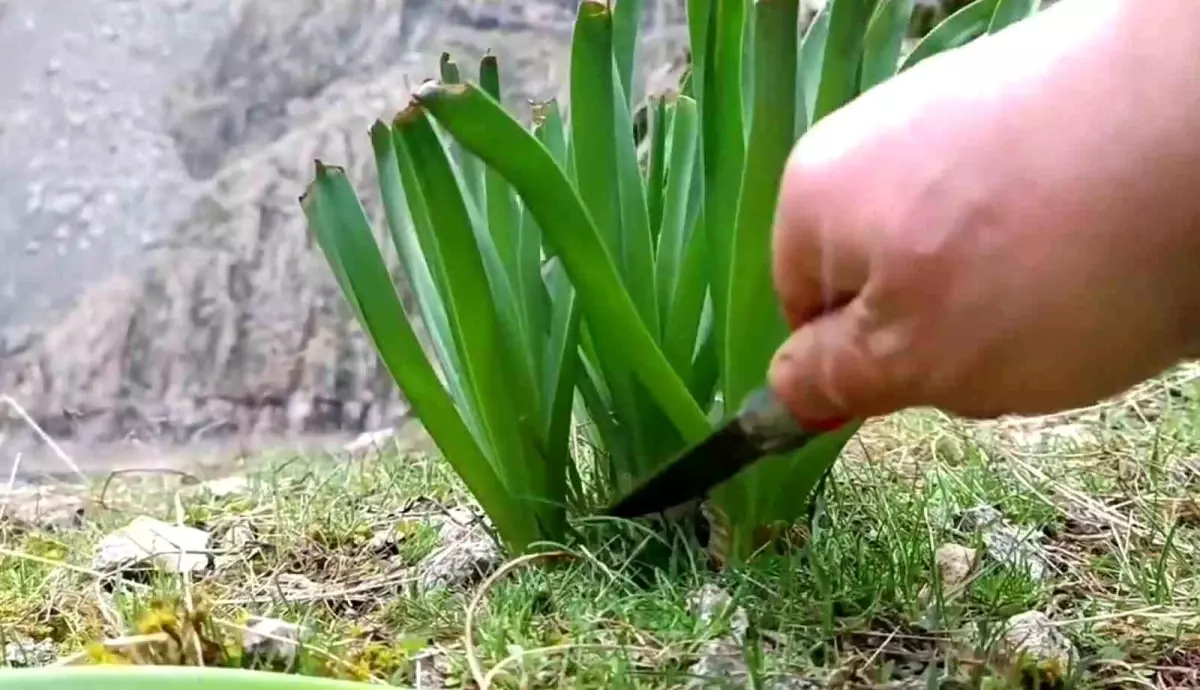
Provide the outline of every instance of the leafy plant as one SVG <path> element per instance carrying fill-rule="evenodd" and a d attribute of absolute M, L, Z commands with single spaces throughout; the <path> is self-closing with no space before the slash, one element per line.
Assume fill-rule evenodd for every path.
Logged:
<path fill-rule="evenodd" d="M 54 667 L 5 671 L 3 687 L 13 690 L 53 690 L 65 687 L 85 687 L 97 690 L 192 690 L 198 688 L 218 688 L 222 690 L 352 690 L 363 687 L 363 683 L 280 673 L 211 667 L 173 666 L 132 666 L 99 665 L 95 666 Z"/>
<path fill-rule="evenodd" d="M 572 43 L 568 118 L 553 101 L 537 105 L 530 129 L 504 110 L 496 58 L 483 57 L 477 82 L 466 82 L 448 55 L 441 60 L 441 80 L 425 82 L 390 125 L 379 121 L 371 131 L 388 229 L 417 308 L 406 315 L 365 213 L 342 169 L 318 163 L 315 178 L 302 200 L 311 228 L 353 310 L 432 437 L 514 550 L 563 536 L 569 504 L 585 509 L 629 488 L 680 450 L 709 433 L 715 421 L 763 382 L 769 359 L 788 334 L 769 276 L 770 236 L 781 176 L 789 150 L 809 126 L 897 72 L 1037 11 L 1037 0 L 978 0 L 953 13 L 905 55 L 904 42 L 915 0 L 831 0 L 810 24 L 803 21 L 799 0 L 688 0 L 690 65 L 677 93 L 653 96 L 636 114 L 632 97 L 642 0 L 584 1 L 579 6 Z M 759 528 L 796 519 L 858 425 L 852 423 L 798 453 L 766 460 L 713 492 L 706 511 L 721 526 L 724 557 L 743 558 L 759 545 Z M 582 422 L 595 453 L 572 453 L 572 420 Z M 408 321 L 418 317 L 430 334 L 432 362 Z M 644 115 L 646 142 L 634 135 Z"/>

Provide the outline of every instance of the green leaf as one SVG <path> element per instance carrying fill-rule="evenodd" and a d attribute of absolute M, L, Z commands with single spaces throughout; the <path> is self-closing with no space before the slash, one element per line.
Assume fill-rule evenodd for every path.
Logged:
<path fill-rule="evenodd" d="M 771 270 L 771 235 L 782 174 L 794 140 L 797 37 L 795 27 L 798 20 L 799 0 L 758 0 L 755 4 L 757 32 L 755 39 L 758 89 L 754 105 L 732 249 L 731 272 L 725 300 L 728 306 L 723 342 L 725 349 L 723 374 L 726 405 L 738 406 L 744 395 L 763 384 L 769 360 L 788 333 L 773 285 Z M 845 1 L 836 0 L 835 8 Z"/>
<path fill-rule="evenodd" d="M 417 178 L 428 205 L 447 278 L 445 299 L 453 304 L 452 327 L 465 370 L 469 372 L 481 418 L 489 443 L 486 449 L 498 472 L 503 472 L 511 487 L 527 500 L 539 496 L 538 473 L 530 465 L 535 461 L 521 435 L 519 413 L 512 401 L 522 383 L 512 368 L 519 363 L 497 356 L 497 349 L 508 350 L 503 329 L 497 318 L 497 306 L 492 290 L 497 286 L 489 279 L 479 247 L 476 230 L 445 151 L 425 113 L 415 108 L 408 108 L 397 116 L 394 127 L 413 159 L 421 163 L 417 170 Z"/>
<path fill-rule="evenodd" d="M 521 245 L 518 209 L 513 192 L 501 176 L 487 169 L 484 173 L 486 192 L 486 206 L 487 226 L 506 277 L 511 282 L 514 299 L 518 295 L 527 297 L 533 295 L 533 286 L 525 283 L 532 280 L 540 282 L 540 277 L 535 271 L 531 276 L 528 265 L 522 270 L 520 257 Z M 480 85 L 496 102 L 502 102 L 498 64 L 495 56 L 488 55 L 482 58 L 480 68 Z M 520 329 L 525 337 L 521 348 L 528 352 L 534 351 L 532 338 L 533 316 L 530 312 L 531 305 L 523 298 L 514 309 L 521 322 Z"/>
<path fill-rule="evenodd" d="M 654 252 L 644 186 L 638 162 L 629 108 L 618 88 L 613 94 L 615 137 L 612 143 L 617 157 L 618 197 L 620 202 L 622 262 L 626 288 L 633 298 L 640 315 L 653 336 L 657 339 L 661 337 L 659 321 L 655 300 Z"/>
<path fill-rule="evenodd" d="M 710 11 L 703 72 L 697 74 L 704 79 L 700 102 L 705 203 L 704 210 L 709 275 L 715 320 L 721 324 L 725 323 L 733 238 L 745 151 L 742 103 L 743 25 L 745 19 L 745 0 L 720 0 Z M 727 331 L 720 327 L 717 331 L 719 357 L 726 351 L 721 340 Z"/>
<path fill-rule="evenodd" d="M 613 12 L 613 54 L 624 101 L 631 102 L 634 73 L 634 67 L 638 62 L 638 34 L 639 24 L 643 14 L 643 0 L 617 0 Z"/>
<path fill-rule="evenodd" d="M 612 257 L 605 251 L 599 232 L 581 199 L 548 150 L 480 90 L 472 85 L 456 86 L 427 83 L 417 93 L 416 98 L 459 143 L 503 175 L 517 191 L 538 222 L 547 243 L 561 257 L 567 273 L 578 292 L 585 319 L 592 329 L 601 330 L 614 346 L 613 356 L 621 357 L 624 365 L 634 371 L 672 422 L 689 441 L 699 441 L 712 428 L 656 344 L 640 317 L 628 292 L 624 289 Z"/>
<path fill-rule="evenodd" d="M 895 75 L 899 68 L 903 42 L 907 34 L 915 0 L 882 0 L 871 21 L 866 35 L 860 84 L 860 90 L 865 91 Z"/>
<path fill-rule="evenodd" d="M 994 11 L 987 30 L 988 34 L 994 34 L 1015 23 L 1036 13 L 1040 6 L 1040 0 L 999 0 Z"/>
<path fill-rule="evenodd" d="M 548 444 L 554 453 L 563 453 L 564 465 L 569 463 L 567 453 L 571 424 L 571 414 L 578 357 L 578 340 L 581 315 L 575 290 L 562 267 L 561 261 L 556 258 L 548 263 L 545 282 L 548 288 L 552 308 L 550 336 L 545 357 L 547 373 L 543 383 L 545 399 L 549 401 L 545 423 Z"/>
<path fill-rule="evenodd" d="M 913 49 L 903 60 L 900 71 L 908 69 L 925 59 L 946 51 L 965 45 L 986 33 L 1000 0 L 977 0 L 955 12 L 932 29 Z"/>
<path fill-rule="evenodd" d="M 574 162 L 580 193 L 602 239 L 608 255 L 619 265 L 622 256 L 617 164 L 614 143 L 617 137 L 612 96 L 614 92 L 612 46 L 612 18 L 603 2 L 585 0 L 579 6 L 572 47 L 570 85 L 572 131 L 585 134 L 574 138 Z"/>
<path fill-rule="evenodd" d="M 539 536 L 530 515 L 516 506 L 509 497 L 509 490 L 467 428 L 426 357 L 408 321 L 374 239 L 365 213 L 343 170 L 318 163 L 315 177 L 300 200 L 310 227 L 328 261 L 340 287 L 385 364 L 433 439 L 493 521 L 504 538 L 519 549 Z"/>
<path fill-rule="evenodd" d="M 669 175 L 665 192 L 663 218 L 656 255 L 656 284 L 659 294 L 659 312 L 666 327 L 664 335 L 664 348 L 676 371 L 683 375 L 690 369 L 691 348 L 695 338 L 695 326 L 687 333 L 685 315 L 677 313 L 680 307 L 686 308 L 679 300 L 680 273 L 693 232 L 688 215 L 694 183 L 698 145 L 698 109 L 694 100 L 681 95 L 672 107 L 674 113 L 670 147 Z M 701 292 L 706 285 L 702 280 Z"/>
<path fill-rule="evenodd" d="M 674 112 L 674 108 L 667 109 L 666 98 L 653 97 L 647 112 L 650 123 L 650 140 L 649 163 L 646 180 L 647 196 L 647 203 L 652 239 L 656 246 L 659 241 L 663 219 L 663 197 L 665 192 L 667 169 L 667 136 L 671 126 L 669 114 Z"/>
<path fill-rule="evenodd" d="M 442 373 L 453 396 L 462 406 L 466 401 L 463 382 L 460 375 L 462 368 L 453 341 L 445 308 L 421 249 L 412 218 L 413 213 L 425 213 L 419 189 L 415 190 L 417 211 L 410 210 L 401 176 L 391 131 L 386 124 L 376 121 L 370 132 L 375 158 L 381 196 L 391 238 L 399 256 L 402 268 L 416 299 L 423 323 L 429 331 Z M 469 425 L 475 427 L 477 422 L 470 413 L 474 410 L 466 405 Z"/>
<path fill-rule="evenodd" d="M 797 94 L 799 99 L 797 113 L 803 113 L 803 118 L 798 118 L 797 129 L 797 138 L 813 123 L 818 91 L 820 86 L 824 55 L 829 31 L 830 6 L 828 3 L 812 21 L 801 44 L 799 61 Z"/>
<path fill-rule="evenodd" d="M 446 83 L 461 83 L 461 74 L 457 63 L 453 60 L 448 52 L 442 52 L 439 63 L 441 80 Z"/>
<path fill-rule="evenodd" d="M 825 116 L 847 103 L 859 94 L 859 73 L 866 31 L 873 13 L 876 0 L 829 0 L 829 25 L 822 62 L 822 70 L 815 104 L 812 113 L 812 123 L 818 122 Z"/>
<path fill-rule="evenodd" d="M 724 338 L 717 337 L 716 344 L 725 348 L 722 372 L 724 405 L 729 409 L 739 407 L 744 396 L 765 383 L 767 367 L 776 349 L 786 339 L 787 329 L 773 285 L 771 266 L 771 233 L 783 170 L 795 139 L 797 31 L 799 0 L 758 0 L 755 5 L 757 31 L 755 37 L 756 93 L 732 250 L 731 272 L 726 301 L 728 305 Z M 727 513 L 755 512 L 755 497 L 761 494 L 752 470 L 713 493 Z M 744 526 L 758 524 L 751 517 Z"/>

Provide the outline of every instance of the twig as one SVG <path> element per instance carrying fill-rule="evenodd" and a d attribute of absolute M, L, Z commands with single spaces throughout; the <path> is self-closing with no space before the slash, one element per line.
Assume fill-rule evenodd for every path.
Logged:
<path fill-rule="evenodd" d="M 381 590 L 393 586 L 416 581 L 418 577 L 406 575 L 402 578 L 387 578 L 380 581 L 342 589 L 308 593 L 284 597 L 286 603 L 304 603 L 339 598 Z M 269 603 L 275 601 L 275 597 L 268 595 L 263 596 L 218 600 L 214 605 L 227 606 L 225 605 L 241 606 L 259 603 Z"/>
<path fill-rule="evenodd" d="M 31 417 L 16 400 L 7 395 L 1 395 L 0 401 L 4 402 L 14 409 L 17 413 L 51 449 L 66 466 L 85 481 L 88 477 L 80 468 L 62 449 Z"/>
<path fill-rule="evenodd" d="M 474 621 L 476 612 L 484 597 L 494 583 L 509 572 L 534 560 L 567 557 L 575 557 L 572 553 L 565 551 L 554 551 L 524 555 L 507 563 L 497 570 L 484 581 L 471 599 L 466 611 L 464 629 L 464 652 L 473 678 L 480 690 L 489 690 L 490 676 L 484 673 L 475 649 L 474 636 Z"/>
<path fill-rule="evenodd" d="M 192 480 L 193 483 L 199 484 L 201 480 L 195 475 L 181 470 L 170 468 L 133 468 L 131 469 L 120 469 L 111 471 L 106 477 L 96 502 L 102 508 L 106 510 L 113 510 L 106 503 L 106 495 L 113 480 L 119 476 L 127 474 L 171 474 L 183 477 L 186 480 Z"/>
<path fill-rule="evenodd" d="M 16 476 L 20 466 L 22 458 L 22 454 L 18 451 L 15 455 L 8 482 L 6 488 L 6 497 L 11 497 L 15 486 Z M 9 501 L 5 501 L 0 507 L 0 518 L 3 518 L 7 512 Z"/>

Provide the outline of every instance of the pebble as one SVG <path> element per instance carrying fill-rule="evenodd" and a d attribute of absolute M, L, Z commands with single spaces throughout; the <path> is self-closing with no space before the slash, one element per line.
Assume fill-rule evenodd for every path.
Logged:
<path fill-rule="evenodd" d="M 208 568 L 211 535 L 206 531 L 191 527 L 171 524 L 146 516 L 139 516 L 125 527 L 107 536 L 101 541 L 93 558 L 92 569 L 104 572 L 109 572 L 123 568 L 151 563 L 161 570 L 175 573 L 200 571 Z"/>
<path fill-rule="evenodd" d="M 243 634 L 243 646 L 247 655 L 257 660 L 269 663 L 282 663 L 290 667 L 294 662 L 298 651 L 298 645 L 301 629 L 298 625 L 279 619 L 260 617 L 253 617 L 248 622 L 247 629 Z"/>
<path fill-rule="evenodd" d="M 1013 616 L 1007 621 L 1004 635 L 1000 643 L 1000 665 L 1011 672 L 1021 672 L 1036 675 L 1043 686 L 1052 686 L 1064 680 L 1071 672 L 1078 659 L 1075 646 L 1052 622 L 1045 614 L 1039 611 L 1029 611 Z"/>

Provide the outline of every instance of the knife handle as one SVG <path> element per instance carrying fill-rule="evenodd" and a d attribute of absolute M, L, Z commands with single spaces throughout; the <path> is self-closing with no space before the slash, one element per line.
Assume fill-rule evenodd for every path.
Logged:
<path fill-rule="evenodd" d="M 823 424 L 817 429 L 805 429 L 800 426 L 788 407 L 777 397 L 769 387 L 765 386 L 750 393 L 744 401 L 737 414 L 739 426 L 752 443 L 766 455 L 780 454 L 799 449 L 820 435 L 843 426 L 847 422 L 840 420 L 830 424 Z"/>

